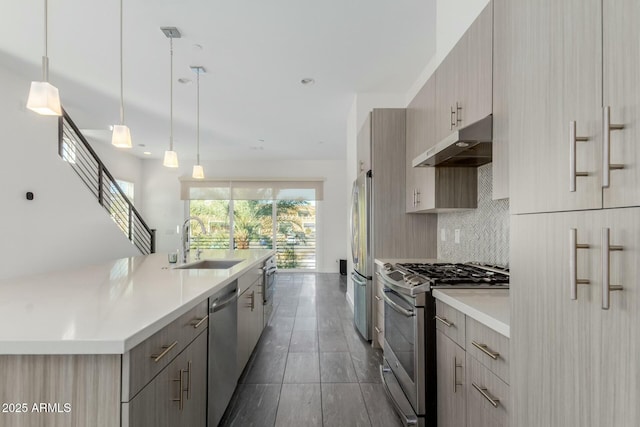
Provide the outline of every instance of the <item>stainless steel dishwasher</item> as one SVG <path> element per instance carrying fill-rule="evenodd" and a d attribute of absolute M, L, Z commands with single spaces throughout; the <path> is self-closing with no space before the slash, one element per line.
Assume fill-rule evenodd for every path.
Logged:
<path fill-rule="evenodd" d="M 237 287 L 237 281 L 234 281 L 210 298 L 209 317 L 209 329 L 208 394 L 208 426 L 214 427 L 218 425 L 234 392 L 237 382 Z"/>

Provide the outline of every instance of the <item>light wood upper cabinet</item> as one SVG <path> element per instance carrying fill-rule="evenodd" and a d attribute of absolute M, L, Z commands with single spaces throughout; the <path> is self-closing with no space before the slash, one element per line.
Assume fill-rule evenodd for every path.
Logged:
<path fill-rule="evenodd" d="M 604 207 L 640 206 L 640 148 L 637 144 L 640 140 L 640 83 L 638 71 L 640 67 L 640 51 L 637 44 L 640 39 L 640 3 L 636 0 L 603 0 L 603 107 L 610 107 L 610 119 L 612 124 L 622 124 L 624 129 L 610 131 L 610 163 L 615 164 L 622 164 L 625 168 L 610 170 L 610 186 L 603 191 Z"/>
<path fill-rule="evenodd" d="M 638 126 L 640 93 L 638 89 L 637 69 L 640 64 L 640 51 L 628 48 L 630 40 L 638 40 L 640 33 L 637 24 L 640 14 L 639 2 L 631 0 L 616 1 L 574 0 L 529 2 L 518 0 L 510 3 L 508 17 L 513 23 L 504 37 L 512 41 L 516 60 L 513 74 L 521 80 L 520 85 L 511 87 L 508 95 L 510 156 L 511 208 L 512 213 L 525 213 L 640 206 L 640 149 L 636 148 L 639 133 Z M 577 142 L 573 142 L 572 121 L 576 123 Z M 570 183 L 575 179 L 575 191 L 570 191 Z M 573 178 L 574 155 L 577 178 Z M 611 114 L 605 114 L 608 106 Z"/>
<path fill-rule="evenodd" d="M 437 87 L 436 96 L 437 114 L 436 141 L 439 141 L 458 129 L 473 123 L 491 114 L 492 110 L 492 53 L 493 3 L 489 3 L 436 70 Z"/>
<path fill-rule="evenodd" d="M 427 168 L 412 168 L 412 162 L 415 157 L 435 145 L 436 141 L 435 133 L 436 115 L 435 101 L 436 79 L 435 74 L 425 84 L 408 106 L 406 115 L 406 213 L 417 212 L 425 209 L 425 204 L 429 183 L 433 186 L 434 174 Z"/>
<path fill-rule="evenodd" d="M 369 114 L 366 119 L 357 136 L 357 173 L 359 174 L 367 171 L 371 169 L 371 120 L 371 115 Z"/>
<path fill-rule="evenodd" d="M 509 197 L 509 122 L 510 118 L 509 97 L 512 91 L 511 86 L 521 84 L 519 77 L 515 74 L 513 62 L 515 58 L 512 48 L 512 41 L 508 34 L 515 31 L 513 24 L 509 17 L 510 0 L 493 0 L 494 17 L 493 22 L 493 105 L 492 109 L 493 117 L 492 158 L 492 198 L 495 200 Z"/>

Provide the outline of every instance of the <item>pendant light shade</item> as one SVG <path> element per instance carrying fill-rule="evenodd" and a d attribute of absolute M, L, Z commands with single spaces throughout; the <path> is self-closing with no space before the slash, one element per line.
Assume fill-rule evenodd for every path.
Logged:
<path fill-rule="evenodd" d="M 132 148 L 132 143 L 131 139 L 130 130 L 127 126 L 123 125 L 113 125 L 112 141 L 112 145 L 119 148 Z"/>
<path fill-rule="evenodd" d="M 179 166 L 177 153 L 175 151 L 171 150 L 167 150 L 164 154 L 163 166 L 171 168 L 176 168 Z"/>
<path fill-rule="evenodd" d="M 119 148 L 131 148 L 132 144 L 130 130 L 124 123 L 124 105 L 123 82 L 123 5 L 122 0 L 120 0 L 120 125 L 113 125 L 112 141 L 112 145 Z"/>
<path fill-rule="evenodd" d="M 198 164 L 193 166 L 192 178 L 197 179 L 203 179 L 205 178 L 203 166 Z"/>
<path fill-rule="evenodd" d="M 48 82 L 48 20 L 48 1 L 44 0 L 44 55 L 42 59 L 43 81 L 33 81 L 31 84 L 26 107 L 31 110 L 41 115 L 47 115 L 62 116 L 62 111 L 58 89 Z"/>
<path fill-rule="evenodd" d="M 200 162 L 200 154 L 199 150 L 200 142 L 200 91 L 200 74 L 205 72 L 204 67 L 200 66 L 193 66 L 189 67 L 197 74 L 197 110 L 197 127 L 196 125 L 197 133 L 197 156 L 196 163 L 193 167 L 192 178 L 197 179 L 204 179 L 204 170 Z"/>
<path fill-rule="evenodd" d="M 26 107 L 40 115 L 61 116 L 62 114 L 58 89 L 46 81 L 33 81 L 31 84 Z"/>
<path fill-rule="evenodd" d="M 163 165 L 170 168 L 176 168 L 179 166 L 177 152 L 174 151 L 173 146 L 173 38 L 181 38 L 181 34 L 177 28 L 173 27 L 161 27 L 161 30 L 170 41 L 170 139 L 169 150 L 165 151 Z"/>

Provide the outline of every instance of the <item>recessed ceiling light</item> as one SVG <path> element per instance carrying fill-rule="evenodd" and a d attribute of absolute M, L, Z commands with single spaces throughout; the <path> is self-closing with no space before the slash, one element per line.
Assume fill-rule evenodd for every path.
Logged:
<path fill-rule="evenodd" d="M 138 144 L 139 147 L 146 147 L 146 145 L 144 144 Z"/>
<path fill-rule="evenodd" d="M 192 82 L 192 80 L 188 78 L 186 78 L 182 77 L 184 78 L 179 78 L 178 81 L 179 83 L 184 84 L 188 84 Z"/>
<path fill-rule="evenodd" d="M 313 85 L 315 82 L 316 81 L 312 78 L 304 78 L 299 82 L 304 85 Z"/>
<path fill-rule="evenodd" d="M 149 155 L 153 154 L 149 151 L 146 151 L 142 154 Z"/>

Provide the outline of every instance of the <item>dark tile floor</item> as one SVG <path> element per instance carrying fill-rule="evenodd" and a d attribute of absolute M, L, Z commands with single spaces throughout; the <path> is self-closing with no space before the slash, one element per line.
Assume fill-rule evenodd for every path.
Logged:
<path fill-rule="evenodd" d="M 380 350 L 372 349 L 369 343 L 361 339 L 353 325 L 353 314 L 345 298 L 346 277 L 335 274 L 278 273 L 274 302 L 274 316 L 271 323 L 265 330 L 243 374 L 220 426 L 282 427 L 287 426 L 370 426 L 391 427 L 402 426 L 387 399 L 377 371 L 382 357 Z"/>

